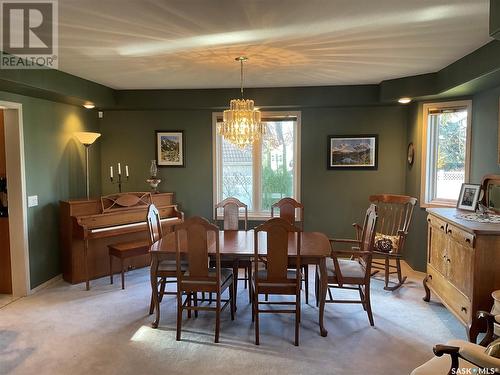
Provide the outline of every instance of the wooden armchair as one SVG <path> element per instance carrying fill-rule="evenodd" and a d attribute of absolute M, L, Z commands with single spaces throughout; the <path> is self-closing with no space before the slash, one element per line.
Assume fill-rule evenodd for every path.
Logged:
<path fill-rule="evenodd" d="M 177 341 L 181 340 L 182 314 L 183 310 L 188 310 L 188 317 L 193 309 L 197 318 L 199 310 L 216 312 L 215 343 L 219 342 L 220 322 L 220 314 L 226 307 L 230 305 L 231 319 L 234 320 L 235 305 L 234 292 L 234 277 L 232 269 L 221 268 L 219 245 L 219 229 L 203 217 L 192 217 L 177 227 L 175 232 L 177 275 L 178 284 L 177 291 Z M 206 305 L 198 305 L 197 292 L 216 293 L 216 306 Z M 208 248 L 209 240 L 208 236 L 215 236 L 215 267 L 209 267 L 209 257 Z M 187 270 L 183 270 L 181 260 L 184 253 L 187 257 Z M 222 293 L 229 288 L 229 299 L 222 300 Z"/>
<path fill-rule="evenodd" d="M 376 204 L 378 209 L 378 224 L 376 230 L 373 252 L 372 268 L 376 270 L 371 274 L 374 275 L 380 270 L 384 270 L 385 290 L 393 291 L 401 287 L 406 280 L 402 275 L 400 260 L 412 218 L 414 208 L 418 199 L 408 196 L 400 195 L 383 194 L 369 196 L 370 203 Z M 389 286 L 390 274 L 397 274 L 398 282 L 393 286 Z M 359 225 L 354 224 L 359 239 L 361 229 Z M 383 263 L 376 260 L 374 258 L 383 259 Z M 390 263 L 391 259 L 395 261 L 395 265 Z"/>
<path fill-rule="evenodd" d="M 218 212 L 221 208 L 223 211 L 223 231 L 235 230 L 235 231 L 239 230 L 240 218 L 239 213 L 242 208 L 244 211 L 244 226 L 245 232 L 248 228 L 248 206 L 236 198 L 232 197 L 228 197 L 215 205 L 214 212 L 214 219 L 217 226 L 218 224 Z M 252 268 L 252 264 L 250 260 L 245 260 L 235 260 L 238 269 L 243 268 L 244 270 L 244 278 L 238 278 L 238 275 L 234 275 L 236 280 L 244 280 L 244 286 L 247 290 L 247 284 L 251 278 Z M 234 265 L 234 261 L 226 261 L 222 260 L 222 268 L 232 268 Z M 249 292 L 249 302 L 251 302 L 251 288 L 248 288 Z M 237 291 L 237 285 L 235 285 L 236 289 Z"/>
<path fill-rule="evenodd" d="M 259 313 L 295 313 L 295 338 L 294 345 L 299 346 L 300 302 L 300 290 L 301 276 L 300 272 L 301 264 L 300 256 L 301 240 L 301 230 L 284 219 L 278 218 L 273 218 L 255 228 L 254 233 L 254 273 L 251 286 L 253 299 L 252 320 L 255 321 L 255 344 L 259 346 Z M 288 253 L 289 233 L 296 233 L 296 245 L 295 270 L 289 270 Z M 294 302 L 283 302 L 259 301 L 259 294 L 291 295 L 296 297 Z M 262 232 L 266 232 L 266 245 L 267 253 L 265 262 L 266 268 L 259 269 L 259 263 L 261 263 L 259 253 L 259 237 Z M 261 309 L 259 305 L 292 305 L 295 309 Z"/>
<path fill-rule="evenodd" d="M 329 299 L 324 302 L 329 303 L 361 303 L 368 316 L 371 327 L 374 325 L 370 296 L 371 267 L 372 261 L 372 251 L 375 234 L 375 229 L 377 221 L 377 207 L 372 203 L 366 213 L 359 240 L 343 239 L 329 239 L 332 246 L 331 258 L 327 259 L 327 265 L 328 287 Z M 360 300 L 349 299 L 345 300 L 338 300 L 333 298 L 331 293 L 330 288 L 336 288 L 356 290 L 359 292 Z M 343 244 L 350 245 L 351 248 L 347 250 L 341 250 L 337 248 L 337 244 Z M 319 281 L 316 276 L 316 299 L 318 304 L 319 288 Z"/>
<path fill-rule="evenodd" d="M 280 218 L 284 219 L 293 225 L 297 225 L 302 232 L 304 228 L 304 205 L 289 197 L 285 197 L 275 203 L 271 207 L 271 217 L 274 218 L 275 216 L 275 210 L 278 209 Z M 304 272 L 302 281 L 304 282 L 305 294 L 305 301 L 307 305 L 309 303 L 308 299 L 309 289 L 309 274 L 307 264 L 302 266 Z M 299 212 L 299 220 L 296 220 L 296 213 L 297 209 Z"/>
<path fill-rule="evenodd" d="M 479 345 L 461 340 L 451 340 L 445 345 L 436 345 L 433 349 L 435 357 L 413 370 L 410 375 L 429 375 L 474 374 L 500 374 L 500 359 L 490 355 L 485 351 L 485 347 L 491 343 L 494 335 L 486 335 Z M 482 311 L 478 311 L 478 320 L 486 321 L 488 332 L 493 332 L 495 322 L 500 323 L 500 315 L 495 316 L 489 313 Z"/>

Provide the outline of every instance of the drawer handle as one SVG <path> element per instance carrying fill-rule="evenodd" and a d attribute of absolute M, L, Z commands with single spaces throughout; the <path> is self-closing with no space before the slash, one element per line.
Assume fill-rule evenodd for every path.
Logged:
<path fill-rule="evenodd" d="M 442 225 L 441 224 L 440 229 L 444 231 L 445 227 L 444 229 L 444 225 Z"/>
<path fill-rule="evenodd" d="M 447 260 L 447 262 L 451 263 L 451 259 L 449 258 L 445 259 Z"/>
<path fill-rule="evenodd" d="M 432 276 L 430 273 L 428 276 L 429 281 L 430 280 L 432 280 Z"/>
<path fill-rule="evenodd" d="M 450 229 L 448 229 L 448 233 L 451 234 L 452 234 L 452 230 Z"/>
<path fill-rule="evenodd" d="M 467 308 L 462 306 L 461 309 L 462 312 L 467 313 Z"/>
<path fill-rule="evenodd" d="M 426 221 L 431 222 L 431 219 L 429 218 L 426 219 L 428 220 Z"/>
<path fill-rule="evenodd" d="M 470 238 L 466 238 L 465 241 L 466 242 L 470 244 L 471 242 Z"/>

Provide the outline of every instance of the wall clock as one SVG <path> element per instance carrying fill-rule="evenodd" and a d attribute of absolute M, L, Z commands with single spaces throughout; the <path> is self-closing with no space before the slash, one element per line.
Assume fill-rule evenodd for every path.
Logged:
<path fill-rule="evenodd" d="M 414 161 L 414 157 L 415 151 L 414 146 L 412 142 L 410 142 L 408 146 L 407 153 L 407 157 L 408 165 L 411 166 L 412 166 Z"/>

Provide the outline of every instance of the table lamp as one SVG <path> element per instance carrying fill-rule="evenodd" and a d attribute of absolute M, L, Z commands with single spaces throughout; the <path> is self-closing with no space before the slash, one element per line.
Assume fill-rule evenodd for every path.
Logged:
<path fill-rule="evenodd" d="M 80 143 L 82 143 L 85 147 L 85 155 L 86 173 L 85 171 L 86 179 L 86 196 L 89 200 L 89 191 L 90 187 L 89 182 L 89 148 L 101 135 L 100 133 L 90 132 L 77 132 L 73 133 Z"/>

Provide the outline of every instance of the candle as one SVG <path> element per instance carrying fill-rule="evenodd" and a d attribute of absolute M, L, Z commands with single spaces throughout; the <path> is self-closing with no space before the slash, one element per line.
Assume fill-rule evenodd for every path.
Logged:
<path fill-rule="evenodd" d="M 110 177 L 112 180 L 114 176 L 113 175 L 113 166 L 110 166 Z"/>
<path fill-rule="evenodd" d="M 126 176 L 128 179 L 129 175 L 129 169 L 127 164 L 125 167 Z"/>
<path fill-rule="evenodd" d="M 121 165 L 122 164 L 118 163 L 118 175 L 121 175 Z"/>

